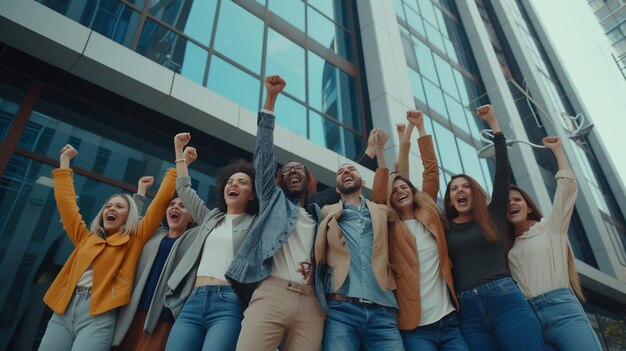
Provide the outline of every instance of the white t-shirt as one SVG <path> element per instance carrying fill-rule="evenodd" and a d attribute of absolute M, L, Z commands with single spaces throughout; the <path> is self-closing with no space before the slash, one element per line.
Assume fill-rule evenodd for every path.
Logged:
<path fill-rule="evenodd" d="M 212 277 L 217 279 L 226 280 L 225 274 L 234 257 L 233 246 L 233 232 L 232 223 L 234 219 L 242 214 L 231 215 L 227 214 L 222 221 L 217 224 L 209 234 L 205 240 L 200 262 L 196 276 L 205 276 Z"/>
<path fill-rule="evenodd" d="M 91 264 L 87 269 L 81 276 L 77 284 L 77 287 L 82 287 L 89 288 L 93 286 L 93 268 Z"/>
<path fill-rule="evenodd" d="M 299 283 L 308 284 L 312 270 L 311 255 L 315 238 L 315 227 L 316 223 L 312 216 L 306 212 L 303 208 L 300 208 L 300 213 L 298 221 L 293 232 L 288 239 L 273 257 L 271 276 L 272 276 Z"/>
<path fill-rule="evenodd" d="M 416 245 L 418 252 L 419 265 L 421 312 L 420 325 L 427 325 L 436 322 L 454 310 L 454 308 L 450 300 L 449 293 L 439 266 L 439 256 L 437 243 L 434 237 L 417 219 L 404 221 L 416 240 Z"/>

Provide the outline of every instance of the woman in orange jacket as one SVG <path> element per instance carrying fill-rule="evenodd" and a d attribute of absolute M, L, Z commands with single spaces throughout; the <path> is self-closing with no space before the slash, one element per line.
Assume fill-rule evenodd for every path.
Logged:
<path fill-rule="evenodd" d="M 445 234 L 446 220 L 441 213 L 436 203 L 439 181 L 438 166 L 431 136 L 426 134 L 424 126 L 424 115 L 422 111 L 407 111 L 408 125 L 399 124 L 397 128 L 400 141 L 400 149 L 398 158 L 397 173 L 390 177 L 388 203 L 390 210 L 388 217 L 390 248 L 390 261 L 395 270 L 397 287 L 396 298 L 399 305 L 398 324 L 406 350 L 469 350 L 458 325 L 455 308 L 458 304 L 455 296 Z M 408 158 L 412 130 L 416 126 L 419 133 L 418 143 L 424 168 L 422 186 L 422 191 L 418 191 L 409 179 Z"/>
<path fill-rule="evenodd" d="M 144 244 L 158 228 L 174 192 L 176 173 L 172 168 L 166 174 L 157 195 L 148 209 L 144 218 L 139 222 L 138 210 L 131 197 L 125 194 L 114 194 L 108 198 L 89 228 L 80 215 L 73 184 L 73 174 L 69 166 L 70 162 L 78 153 L 70 144 L 61 148 L 60 169 L 53 170 L 54 192 L 61 219 L 67 233 L 75 248 L 44 297 L 44 302 L 55 312 L 51 318 L 40 346 L 40 350 L 108 350 L 111 344 L 117 316 L 116 308 L 129 303 L 136 264 Z"/>

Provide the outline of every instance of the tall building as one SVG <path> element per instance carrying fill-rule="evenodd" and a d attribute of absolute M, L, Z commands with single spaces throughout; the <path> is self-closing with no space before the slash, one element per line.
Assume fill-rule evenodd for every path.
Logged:
<path fill-rule="evenodd" d="M 623 0 L 588 0 L 588 2 L 615 50 L 614 59 L 626 80 L 626 2 Z"/>
<path fill-rule="evenodd" d="M 440 168 L 440 199 L 452 174 L 469 173 L 491 192 L 494 166 L 480 134 L 484 126 L 472 113 L 478 105 L 492 103 L 509 140 L 537 143 L 546 135 L 560 135 L 580 187 L 569 235 L 587 298 L 584 307 L 605 348 L 615 350 L 626 343 L 626 193 L 584 105 L 558 59 L 529 0 L 162 0 L 0 0 L 0 293 L 0 350 L 36 349 L 51 313 L 41 299 L 73 248 L 63 230 L 55 204 L 50 172 L 57 165 L 59 149 L 68 142 L 78 148 L 74 177 L 81 213 L 88 223 L 110 193 L 133 191 L 141 175 L 161 176 L 173 163 L 173 134 L 189 130 L 200 157 L 190 170 L 194 186 L 209 205 L 214 203 L 216 170 L 234 158 L 251 158 L 255 138 L 256 113 L 264 99 L 263 76 L 278 73 L 289 82 L 277 105 L 276 153 L 279 164 L 298 159 L 310 165 L 321 184 L 333 187 L 335 170 L 364 150 L 369 129 L 380 127 L 392 133 L 386 159 L 393 160 L 399 147 L 394 125 L 404 121 L 405 110 L 419 108 L 427 113 L 427 129 L 434 137 Z M 555 188 L 556 163 L 550 153 L 519 142 L 509 148 L 514 183 L 528 190 L 548 214 Z M 414 182 L 421 184 L 418 153 L 414 147 L 411 157 Z M 372 185 L 373 171 L 361 170 L 367 183 Z"/>

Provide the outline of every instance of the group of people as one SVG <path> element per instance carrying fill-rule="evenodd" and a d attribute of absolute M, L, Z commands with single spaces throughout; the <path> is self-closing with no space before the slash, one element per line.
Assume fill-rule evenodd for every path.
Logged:
<path fill-rule="evenodd" d="M 527 192 L 510 184 L 506 141 L 490 104 L 479 107 L 476 114 L 493 130 L 496 164 L 491 197 L 469 174 L 454 175 L 446 187 L 443 212 L 437 205 L 440 175 L 432 138 L 425 130 L 422 111 L 407 111 L 407 121 L 397 125 L 400 150 L 393 171 L 387 168 L 383 151 L 389 136 L 383 129 L 372 129 L 365 153 L 356 159 L 361 166 L 377 166 L 370 200 L 363 195 L 365 183 L 355 163 L 342 164 L 336 172 L 336 188 L 316 192 L 316 180 L 309 166 L 294 160 L 277 169 L 274 150 L 275 102 L 287 83 L 279 76 L 266 77 L 266 99 L 257 119 L 257 137 L 252 163 L 237 159 L 223 169 L 217 180 L 217 204 L 210 210 L 192 187 L 188 167 L 198 157 L 188 132 L 174 136 L 175 168 L 167 171 L 153 200 L 142 218 L 146 190 L 155 182 L 151 176 L 139 179 L 137 195 L 115 194 L 108 199 L 88 227 L 78 209 L 69 161 L 79 152 L 68 144 L 61 149 L 60 167 L 53 171 L 55 197 L 63 225 L 75 248 L 43 299 L 53 312 L 39 350 L 160 350 L 394 350 L 600 350 L 600 344 L 578 300 L 583 298 L 566 234 L 577 194 L 577 185 L 558 138 L 548 136 L 542 143 L 553 152 L 558 162 L 557 187 L 550 216 L 544 217 Z M 423 167 L 421 190 L 410 182 L 409 152 L 415 128 Z M 167 227 L 159 227 L 165 215 Z"/>

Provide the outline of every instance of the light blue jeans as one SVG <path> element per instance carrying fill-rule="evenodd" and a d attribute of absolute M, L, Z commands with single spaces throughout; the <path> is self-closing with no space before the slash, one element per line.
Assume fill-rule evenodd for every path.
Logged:
<path fill-rule="evenodd" d="M 458 294 L 460 306 L 459 313 L 459 320 L 462 333 L 471 350 L 492 351 L 502 350 L 507 351 L 543 350 L 544 346 L 541 327 L 537 317 L 512 278 L 505 277 L 462 292 Z"/>
<path fill-rule="evenodd" d="M 406 351 L 436 351 L 440 350 L 451 351 L 469 351 L 469 347 L 466 342 L 461 332 L 456 312 L 453 311 L 436 322 L 427 325 L 419 326 L 412 330 L 400 331 Z"/>
<path fill-rule="evenodd" d="M 64 314 L 53 313 L 46 330 L 38 350 L 64 351 L 73 350 L 106 351 L 111 348 L 112 341 L 117 318 L 117 310 L 111 310 L 95 316 L 89 316 L 89 308 L 91 297 L 91 289 L 81 288 L 77 288 L 75 293 L 67 307 Z"/>
<path fill-rule="evenodd" d="M 209 350 L 224 351 L 235 350 L 241 327 L 241 322 L 243 318 L 242 308 L 239 300 L 231 286 L 219 285 L 194 287 L 180 314 L 176 319 L 169 336 L 166 349 L 174 351 L 184 350 L 186 351 L 201 350 L 205 351 Z"/>
<path fill-rule="evenodd" d="M 582 307 L 575 295 L 569 288 L 561 288 L 539 295 L 528 300 L 539 319 L 543 329 L 543 334 L 545 342 L 552 348 L 559 350 L 584 350 L 589 351 L 602 350 L 597 336 L 592 328 Z"/>
<path fill-rule="evenodd" d="M 376 304 L 356 303 L 344 301 L 328 301 L 329 312 L 326 317 L 323 344 L 323 351 L 387 350 L 400 351 L 404 350 L 403 343 L 397 325 L 397 312 L 395 308 L 381 306 Z"/>

